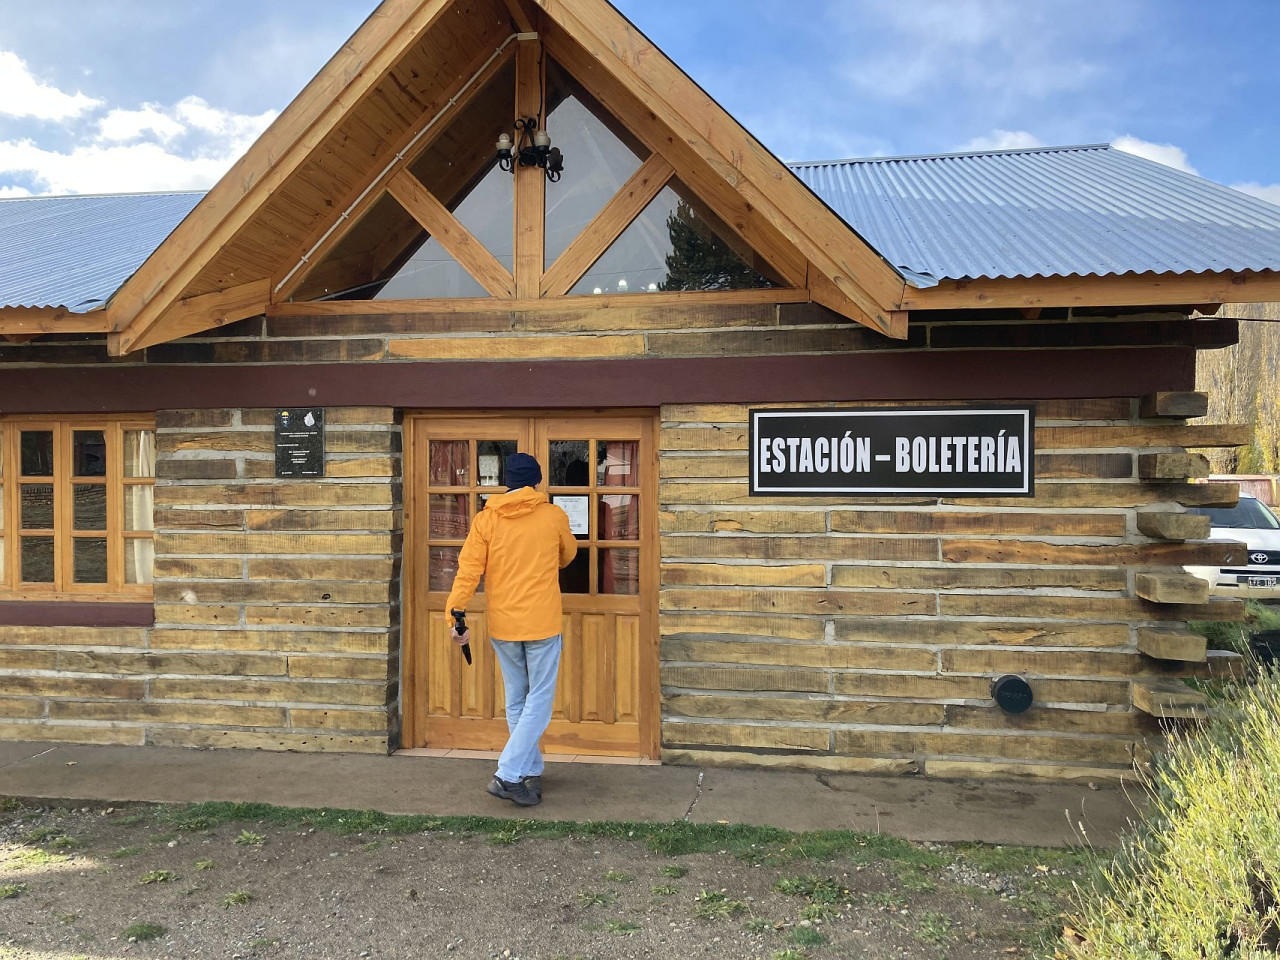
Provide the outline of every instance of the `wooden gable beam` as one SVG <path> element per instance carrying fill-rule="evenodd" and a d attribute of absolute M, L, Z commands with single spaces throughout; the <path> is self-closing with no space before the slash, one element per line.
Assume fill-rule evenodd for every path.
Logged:
<path fill-rule="evenodd" d="M 901 306 L 908 310 L 1004 308 L 1032 309 L 1052 307 L 1143 306 L 1280 301 L 1280 271 L 1195 274 L 1129 274 L 1113 276 L 1013 278 L 942 282 L 936 287 L 918 290 L 908 287 Z"/>
<path fill-rule="evenodd" d="M 389 192 L 414 218 L 433 237 L 470 273 L 491 296 L 505 298 L 515 297 L 515 282 L 511 274 L 494 256 L 425 186 L 406 170 L 397 175 L 389 184 Z"/>
<path fill-rule="evenodd" d="M 869 319 L 872 326 L 887 333 L 895 322 L 886 314 L 898 309 L 905 285 L 901 276 L 788 170 L 609 4 L 586 0 L 535 0 L 545 13 L 643 105 L 699 154 L 701 160 L 759 211 L 857 308 L 854 319 Z"/>
<path fill-rule="evenodd" d="M 110 329 L 108 316 L 101 308 L 84 313 L 76 313 L 63 307 L 0 307 L 0 334 L 14 342 L 20 342 L 45 334 L 70 333 L 107 333 Z"/>
<path fill-rule="evenodd" d="M 514 210 L 513 263 L 516 295 L 523 298 L 537 298 L 545 264 L 545 233 L 546 179 L 544 171 L 539 167 L 522 165 L 517 162 L 514 169 Z M 543 98 L 544 80 L 543 46 L 540 39 L 535 36 L 530 39 L 522 38 L 517 47 L 515 107 L 516 118 L 533 118 L 545 123 Z"/>
<path fill-rule="evenodd" d="M 542 278 L 542 296 L 557 297 L 565 295 L 599 259 L 662 190 L 674 174 L 674 167 L 656 152 L 645 161 L 558 258 Z"/>
<path fill-rule="evenodd" d="M 522 0 L 504 0 L 505 5 L 511 17 L 513 23 L 520 32 L 534 32 L 535 28 L 534 21 L 528 10 L 524 6 Z"/>
<path fill-rule="evenodd" d="M 115 351 L 127 352 L 147 333 L 210 259 L 247 222 L 268 196 L 304 163 L 313 150 L 387 74 L 411 46 L 451 7 L 455 0 L 385 0 L 292 103 L 112 298 L 107 311 L 113 328 L 120 336 L 113 338 Z"/>
<path fill-rule="evenodd" d="M 118 355 L 222 326 L 265 313 L 271 299 L 271 282 L 268 277 L 221 291 L 179 300 L 165 311 L 159 323 L 137 339 L 125 351 L 113 343 L 120 335 L 112 332 L 108 337 L 109 354 Z"/>

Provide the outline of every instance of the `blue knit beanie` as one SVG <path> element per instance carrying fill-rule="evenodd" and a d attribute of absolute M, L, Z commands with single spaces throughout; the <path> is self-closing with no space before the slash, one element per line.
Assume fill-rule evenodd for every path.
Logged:
<path fill-rule="evenodd" d="M 522 453 L 516 453 L 507 457 L 505 463 L 505 479 L 508 490 L 513 491 L 526 487 L 536 487 L 542 480 L 542 470 L 537 460 L 532 456 Z"/>

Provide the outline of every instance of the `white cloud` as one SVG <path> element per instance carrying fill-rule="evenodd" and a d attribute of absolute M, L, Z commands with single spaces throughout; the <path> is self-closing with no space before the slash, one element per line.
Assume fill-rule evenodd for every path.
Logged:
<path fill-rule="evenodd" d="M 146 142 L 124 145 L 81 145 L 64 152 L 42 148 L 30 140 L 0 141 L 0 174 L 22 174 L 31 177 L 41 191 L 54 194 L 145 192 L 168 190 L 207 189 L 220 178 L 240 154 L 243 148 L 204 156 L 181 156 L 156 143 Z"/>
<path fill-rule="evenodd" d="M 23 60 L 11 51 L 0 51 L 0 115 L 22 118 L 27 117 L 43 120 L 62 121 L 79 116 L 101 105 L 101 101 L 78 92 L 69 94 L 36 78 Z"/>
<path fill-rule="evenodd" d="M 125 143 L 139 139 L 149 132 L 162 142 L 168 142 L 185 132 L 186 127 L 157 104 L 144 103 L 141 108 L 131 110 L 118 108 L 111 110 L 99 123 L 99 139 L 106 142 Z"/>
<path fill-rule="evenodd" d="M 1012 131 L 1000 129 L 995 129 L 988 134 L 973 138 L 957 149 L 961 152 L 1022 149 L 1044 146 L 1043 142 L 1036 136 L 1026 131 Z"/>
<path fill-rule="evenodd" d="M 80 136 L 66 149 L 56 149 L 30 139 L 0 140 L 0 182 L 8 175 L 30 180 L 39 192 L 57 194 L 137 192 L 210 188 L 276 117 L 275 110 L 256 115 L 238 114 L 213 106 L 200 97 L 188 96 L 171 105 L 144 103 L 138 108 L 113 108 L 91 127 L 97 136 Z"/>
<path fill-rule="evenodd" d="M 843 0 L 829 0 L 828 11 L 835 27 L 847 33 L 861 54 L 844 65 L 844 72 L 863 93 L 881 100 L 906 101 L 936 94 L 955 101 L 963 95 L 981 96 L 985 108 L 1007 111 L 1015 105 L 1065 91 L 1075 91 L 1088 87 L 1106 73 L 1100 49 L 1134 29 L 1135 21 L 1129 0 L 1112 0 L 1106 18 L 1081 18 L 1075 0 L 1044 0 L 1031 4 L 1018 0 L 863 0 L 855 5 Z M 1099 50 L 1096 56 L 1063 53 L 1069 50 Z M 877 43 L 868 50 L 867 35 L 876 35 Z"/>
<path fill-rule="evenodd" d="M 0 187 L 0 199 L 7 198 L 25 197 L 31 195 L 32 192 L 21 186 L 12 185 Z"/>
<path fill-rule="evenodd" d="M 1199 174 L 1197 170 L 1188 162 L 1185 150 L 1172 144 L 1162 144 L 1146 141 L 1126 134 L 1114 140 L 1112 144 L 1115 148 L 1193 175 Z"/>
<path fill-rule="evenodd" d="M 190 96 L 178 102 L 173 109 L 174 116 L 191 128 L 205 133 L 238 141 L 252 142 L 263 132 L 278 115 L 278 111 L 272 110 L 256 115 L 237 114 L 211 106 L 200 97 Z"/>
<path fill-rule="evenodd" d="M 1244 182 L 1230 185 L 1232 188 L 1259 198 L 1280 206 L 1280 184 L 1262 184 L 1255 182 Z"/>

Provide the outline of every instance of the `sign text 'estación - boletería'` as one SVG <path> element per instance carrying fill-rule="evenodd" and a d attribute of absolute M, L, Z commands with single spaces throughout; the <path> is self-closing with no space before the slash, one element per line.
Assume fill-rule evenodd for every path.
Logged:
<path fill-rule="evenodd" d="M 894 409 L 816 409 L 752 410 L 750 418 L 750 491 L 752 495 L 900 494 L 905 495 L 1034 495 L 1034 413 L 1031 407 L 986 406 Z"/>

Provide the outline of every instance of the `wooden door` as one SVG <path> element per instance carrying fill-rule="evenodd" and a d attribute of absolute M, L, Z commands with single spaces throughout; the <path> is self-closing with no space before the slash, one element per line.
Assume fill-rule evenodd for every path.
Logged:
<path fill-rule="evenodd" d="M 532 453 L 544 468 L 543 490 L 572 517 L 579 544 L 578 558 L 561 572 L 564 647 L 552 722 L 542 744 L 549 753 L 656 757 L 658 748 L 656 462 L 653 418 L 613 416 L 423 416 L 407 419 L 407 519 L 404 667 L 404 745 L 499 750 L 507 738 L 500 670 L 486 636 L 484 594 L 479 592 L 468 608 L 474 663 L 469 668 L 448 636 L 445 602 L 455 574 L 458 553 L 471 521 L 489 495 L 503 491 L 502 462 L 513 451 Z"/>

